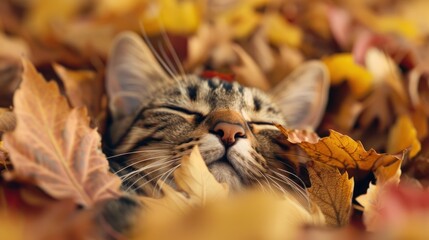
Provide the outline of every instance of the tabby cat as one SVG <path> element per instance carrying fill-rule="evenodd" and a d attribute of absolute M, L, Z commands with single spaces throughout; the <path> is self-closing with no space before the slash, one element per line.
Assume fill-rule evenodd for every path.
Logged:
<path fill-rule="evenodd" d="M 227 183 L 231 189 L 236 190 L 256 184 L 267 184 L 282 190 L 297 189 L 303 184 L 298 175 L 296 164 L 288 158 L 288 147 L 274 123 L 282 124 L 290 128 L 313 128 L 318 125 L 326 104 L 328 84 L 327 72 L 323 64 L 316 62 L 309 62 L 300 67 L 267 94 L 257 89 L 242 86 L 236 82 L 227 82 L 217 78 L 203 79 L 195 75 L 183 75 L 172 76 L 166 73 L 157 60 L 150 49 L 138 35 L 128 32 L 118 36 L 112 48 L 107 75 L 107 90 L 112 121 L 109 136 L 114 155 L 110 159 L 111 166 L 123 181 L 123 188 L 128 191 L 149 195 L 159 192 L 155 183 L 160 179 L 173 186 L 172 173 L 180 164 L 180 159 L 187 154 L 197 145 L 210 171 L 218 181 Z"/>

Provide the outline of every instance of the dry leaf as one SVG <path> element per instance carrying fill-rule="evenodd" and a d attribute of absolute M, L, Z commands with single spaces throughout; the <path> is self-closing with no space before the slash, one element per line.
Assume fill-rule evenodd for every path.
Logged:
<path fill-rule="evenodd" d="M 321 162 L 340 169 L 346 170 L 353 176 L 358 170 L 369 171 L 374 171 L 379 167 L 389 165 L 398 160 L 397 156 L 385 154 L 379 154 L 373 149 L 366 151 L 360 141 L 355 141 L 346 135 L 343 135 L 330 129 L 330 136 L 322 138 L 315 144 L 304 142 L 300 143 L 299 145 L 314 161 Z"/>
<path fill-rule="evenodd" d="M 191 199 L 193 199 L 199 203 L 204 205 L 207 200 L 215 201 L 218 198 L 224 198 L 228 193 L 228 185 L 224 183 L 222 184 L 218 183 L 213 176 L 208 170 L 206 165 L 201 155 L 197 146 L 191 152 L 190 156 L 185 156 L 181 161 L 181 167 L 177 169 L 174 173 L 175 182 L 179 188 L 187 193 Z"/>
<path fill-rule="evenodd" d="M 288 141 L 292 143 L 299 143 L 304 142 L 313 143 L 313 144 L 318 142 L 320 138 L 319 137 L 316 133 L 310 130 L 304 130 L 294 129 L 290 130 L 286 128 L 279 124 L 274 123 L 275 126 L 280 130 L 282 134 L 286 136 Z"/>
<path fill-rule="evenodd" d="M 17 128 L 12 132 L 6 133 L 4 137 L 4 143 L 14 167 L 14 172 L 17 176 L 33 178 L 42 189 L 55 198 L 72 198 L 78 203 L 84 206 L 90 206 L 103 199 L 118 197 L 120 182 L 119 178 L 110 173 L 107 159 L 100 149 L 100 137 L 95 129 L 88 128 L 89 122 L 85 109 L 70 109 L 65 98 L 61 96 L 56 82 L 47 83 L 36 71 L 32 64 L 23 59 L 24 68 L 23 81 L 14 98 L 14 112 L 17 118 Z"/>
<path fill-rule="evenodd" d="M 332 85 L 337 85 L 346 80 L 350 87 L 352 94 L 358 99 L 363 97 L 369 93 L 373 86 L 373 78 L 372 74 L 363 67 L 357 64 L 353 58 L 352 54 L 341 53 L 343 54 L 336 54 L 329 57 L 324 58 L 323 61 L 327 66 L 330 73 Z"/>
<path fill-rule="evenodd" d="M 307 164 L 311 185 L 308 191 L 310 195 L 310 199 L 319 206 L 326 218 L 326 223 L 330 226 L 342 227 L 348 224 L 351 212 L 351 206 L 354 184 L 353 178 L 349 179 L 347 172 L 341 174 L 338 169 L 316 161 L 314 161 Z"/>
<path fill-rule="evenodd" d="M 364 207 L 363 218 L 364 223 L 368 231 L 373 231 L 380 228 L 383 223 L 381 219 L 384 212 L 384 207 L 386 199 L 382 197 L 389 189 L 392 184 L 395 185 L 399 183 L 401 173 L 401 169 L 400 169 L 402 161 L 398 159 L 397 161 L 389 165 L 385 166 L 381 166 L 377 168 L 374 174 L 377 180 L 377 184 L 375 185 L 371 183 L 370 184 L 366 194 L 357 197 L 356 200 L 358 203 Z"/>
<path fill-rule="evenodd" d="M 410 158 L 413 158 L 420 151 L 421 147 L 420 142 L 417 137 L 417 132 L 409 116 L 403 115 L 398 117 L 395 123 L 390 130 L 388 138 L 387 147 L 387 152 L 393 154 L 397 153 L 406 149 L 410 147 Z"/>
<path fill-rule="evenodd" d="M 188 34 L 193 33 L 197 30 L 202 18 L 202 13 L 201 4 L 197 1 L 162 0 L 158 1 L 150 2 L 146 14 L 142 14 L 141 17 L 142 24 L 145 30 L 150 34 L 158 33 L 164 31 L 176 34 Z"/>
<path fill-rule="evenodd" d="M 267 91 L 270 89 L 270 85 L 268 81 L 265 76 L 255 62 L 242 48 L 237 45 L 233 45 L 233 50 L 237 55 L 241 63 L 239 66 L 233 66 L 231 67 L 236 76 L 238 82 L 245 86 L 254 87 Z"/>
<path fill-rule="evenodd" d="M 96 74 L 94 71 L 86 70 L 75 71 L 69 70 L 58 64 L 54 64 L 54 68 L 57 73 L 61 78 L 64 84 L 67 95 L 68 96 L 73 107 L 85 107 L 88 109 L 91 119 L 95 121 L 97 127 L 104 126 L 105 119 L 106 101 L 104 91 L 104 82 L 99 74 Z"/>
<path fill-rule="evenodd" d="M 302 39 L 302 34 L 301 29 L 293 25 L 286 21 L 283 17 L 278 14 L 268 14 L 264 17 L 263 22 L 266 28 L 266 32 L 268 40 L 274 44 L 279 45 L 288 45 L 292 47 L 297 48 L 301 45 Z"/>

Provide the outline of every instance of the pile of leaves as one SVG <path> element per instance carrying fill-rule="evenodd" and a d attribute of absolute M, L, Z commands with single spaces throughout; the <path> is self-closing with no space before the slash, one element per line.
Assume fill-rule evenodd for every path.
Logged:
<path fill-rule="evenodd" d="M 0 235 L 6 239 L 172 239 L 286 239 L 343 238 L 370 239 L 378 238 L 389 239 L 428 238 L 429 214 L 429 192 L 427 188 L 429 172 L 428 133 L 429 98 L 428 65 L 428 20 L 425 11 L 429 6 L 426 0 L 383 0 L 379 1 L 327 0 L 241 0 L 204 1 L 178 0 L 141 1 L 77 0 L 6 0 L 0 2 L 0 160 L 2 167 L 0 186 Z M 307 164 L 311 185 L 307 190 L 309 199 L 301 199 L 292 193 L 272 194 L 269 189 L 254 189 L 232 196 L 224 184 L 218 183 L 208 171 L 196 147 L 174 173 L 177 190 L 160 183 L 164 195 L 160 199 L 140 198 L 145 210 L 127 236 L 116 231 L 104 219 L 102 213 L 107 204 L 125 195 L 120 189 L 120 179 L 109 172 L 108 162 L 101 150 L 101 138 L 106 128 L 106 99 L 104 89 L 104 72 L 110 45 L 115 35 L 126 29 L 142 34 L 172 72 L 210 74 L 214 71 L 233 77 L 242 84 L 268 90 L 303 62 L 312 59 L 322 61 L 329 69 L 331 84 L 328 107 L 317 133 L 288 129 L 278 126 L 290 143 L 298 147 L 309 160 Z"/>

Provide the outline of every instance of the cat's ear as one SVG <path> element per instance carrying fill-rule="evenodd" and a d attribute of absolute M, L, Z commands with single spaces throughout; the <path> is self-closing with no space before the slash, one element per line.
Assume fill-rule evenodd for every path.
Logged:
<path fill-rule="evenodd" d="M 294 71 L 272 90 L 271 95 L 285 117 L 287 127 L 292 128 L 316 128 L 318 125 L 325 111 L 328 97 L 329 85 L 329 77 L 327 68 L 322 62 L 316 61 L 310 61 L 299 67 Z"/>
<path fill-rule="evenodd" d="M 166 74 L 153 55 L 150 49 L 138 35 L 132 32 L 124 32 L 117 36 L 113 43 L 110 54 L 107 68 L 106 87 L 109 103 L 109 109 L 112 117 L 114 130 L 112 138 L 114 142 L 126 132 L 121 130 L 136 117 L 142 105 L 152 95 L 154 91 L 159 85 L 171 80 L 167 74 Z"/>

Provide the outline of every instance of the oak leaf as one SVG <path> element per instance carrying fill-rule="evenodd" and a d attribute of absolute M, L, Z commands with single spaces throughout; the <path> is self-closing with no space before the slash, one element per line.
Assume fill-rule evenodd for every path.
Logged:
<path fill-rule="evenodd" d="M 14 112 L 17 118 L 17 128 L 12 132 L 6 133 L 3 140 L 14 168 L 14 172 L 17 176 L 33 178 L 37 183 L 39 187 L 54 198 L 73 198 L 77 203 L 87 207 L 98 201 L 119 196 L 119 189 L 120 182 L 119 178 L 110 173 L 107 159 L 100 149 L 100 137 L 96 130 L 89 127 L 89 121 L 85 109 L 70 109 L 66 100 L 60 93 L 56 82 L 47 83 L 30 62 L 23 60 L 24 69 L 23 80 L 19 90 L 14 95 Z"/>
<path fill-rule="evenodd" d="M 351 211 L 351 206 L 354 184 L 353 178 L 349 179 L 347 171 L 341 174 L 338 169 L 316 161 L 307 163 L 311 186 L 308 190 L 311 200 L 319 206 L 326 218 L 326 223 L 330 226 L 342 227 L 348 224 Z"/>
<path fill-rule="evenodd" d="M 366 151 L 360 141 L 356 141 L 346 135 L 343 135 L 333 130 L 330 130 L 330 136 L 322 138 L 315 144 L 306 142 L 303 142 L 298 145 L 309 155 L 309 157 L 315 161 L 324 163 L 331 166 L 346 170 L 351 174 L 355 173 L 354 171 L 362 170 L 365 171 L 374 171 L 379 167 L 389 165 L 399 159 L 395 155 L 379 154 L 373 149 Z"/>

